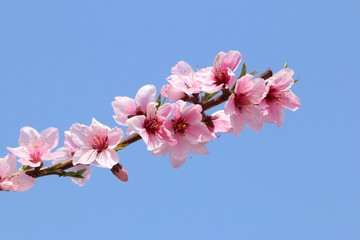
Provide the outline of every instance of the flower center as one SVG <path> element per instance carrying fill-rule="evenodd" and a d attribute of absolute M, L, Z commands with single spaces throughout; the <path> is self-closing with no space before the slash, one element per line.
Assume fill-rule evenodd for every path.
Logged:
<path fill-rule="evenodd" d="M 189 124 L 186 119 L 183 116 L 176 120 L 174 119 L 171 120 L 172 122 L 173 127 L 174 131 L 174 133 L 178 133 L 177 132 L 181 134 L 185 134 L 186 130 L 187 132 L 187 126 L 188 128 Z"/>
<path fill-rule="evenodd" d="M 267 102 L 275 102 L 280 101 L 280 99 L 283 93 L 279 91 L 273 90 L 275 89 L 270 88 L 269 92 L 268 93 L 265 98 Z"/>
<path fill-rule="evenodd" d="M 235 104 L 241 111 L 241 107 L 244 106 L 249 105 L 251 104 L 250 99 L 248 96 L 242 93 L 238 94 L 236 94 L 235 99 Z"/>
<path fill-rule="evenodd" d="M 91 141 L 92 147 L 92 148 L 97 150 L 98 152 L 99 153 L 108 148 L 108 137 L 106 136 L 93 135 L 92 142 Z"/>
<path fill-rule="evenodd" d="M 219 66 L 215 70 L 215 84 L 219 86 L 219 85 L 226 84 L 228 83 L 229 79 L 227 68 L 223 68 Z"/>
<path fill-rule="evenodd" d="M 159 130 L 160 126 L 161 123 L 158 120 L 156 116 L 155 118 L 154 118 L 150 120 L 146 119 L 144 124 L 144 128 L 149 132 L 153 134 L 154 134 Z"/>
<path fill-rule="evenodd" d="M 38 148 L 38 146 L 34 146 L 35 149 L 34 149 L 30 155 L 31 159 L 29 160 L 34 163 L 37 163 L 42 161 L 41 158 L 41 154 Z"/>

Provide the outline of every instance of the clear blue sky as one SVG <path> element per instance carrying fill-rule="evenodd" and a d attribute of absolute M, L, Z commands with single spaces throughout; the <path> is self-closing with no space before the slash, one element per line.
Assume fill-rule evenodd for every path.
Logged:
<path fill-rule="evenodd" d="M 40 131 L 52 126 L 62 132 L 69 129 L 72 123 L 90 124 L 92 117 L 114 128 L 112 103 L 115 96 L 134 96 L 139 88 L 146 84 L 155 84 L 159 90 L 170 73 L 171 67 L 181 60 L 200 67 L 210 66 L 219 51 L 239 50 L 250 70 L 281 69 L 286 61 L 300 80 L 293 88 L 303 105 L 297 112 L 286 111 L 284 124 L 280 130 L 274 125 L 266 125 L 260 133 L 246 128 L 238 138 L 231 134 L 225 134 L 208 144 L 210 155 L 204 156 L 193 155 L 180 169 L 173 169 L 166 157 L 153 158 L 143 142 L 137 142 L 119 153 L 120 160 L 129 172 L 129 183 L 120 182 L 107 170 L 94 167 L 90 181 L 82 189 L 66 178 L 50 177 L 40 178 L 31 190 L 21 193 L 0 193 L 0 240 L 45 239 L 182 239 L 303 240 L 360 239 L 360 155 L 358 91 L 360 86 L 359 72 L 360 41 L 359 1 L 116 1 L 2 1 L 0 5 L 0 132 L 0 157 L 7 155 L 6 146 L 16 147 L 21 126 L 31 126 Z M 61 135 L 60 144 L 65 138 Z"/>

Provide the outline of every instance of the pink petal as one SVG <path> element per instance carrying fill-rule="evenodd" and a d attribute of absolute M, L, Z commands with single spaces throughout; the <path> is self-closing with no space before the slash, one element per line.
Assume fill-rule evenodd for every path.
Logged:
<path fill-rule="evenodd" d="M 233 128 L 235 136 L 237 136 L 238 137 L 246 124 L 245 119 L 243 119 L 242 114 L 231 114 L 230 117 L 231 124 Z"/>
<path fill-rule="evenodd" d="M 231 71 L 235 71 L 237 68 L 240 62 L 242 57 L 241 58 L 241 53 L 237 51 L 229 51 L 222 59 L 221 65 L 224 69 L 224 67 L 228 67 Z"/>
<path fill-rule="evenodd" d="M 269 104 L 269 110 L 268 108 L 269 117 L 276 123 L 279 128 L 281 127 L 284 119 L 284 115 L 283 108 L 280 106 L 276 104 Z"/>
<path fill-rule="evenodd" d="M 193 144 L 196 144 L 202 142 L 207 142 L 213 139 L 213 136 L 204 123 L 199 123 L 199 124 L 190 126 L 184 137 L 186 140 Z"/>
<path fill-rule="evenodd" d="M 201 115 L 202 107 L 199 105 L 190 105 L 184 109 L 182 113 L 184 117 L 189 123 L 190 125 L 193 124 L 198 124 L 202 119 L 202 113 Z M 180 100 L 177 102 L 181 101 L 183 100 Z"/>
<path fill-rule="evenodd" d="M 172 66 L 171 72 L 172 74 L 177 75 L 187 75 L 193 71 L 191 66 L 187 63 L 183 61 L 179 61 L 173 68 Z"/>
<path fill-rule="evenodd" d="M 15 155 L 20 158 L 28 159 L 29 157 L 29 152 L 22 146 L 15 148 L 6 147 L 8 148 L 6 149 Z"/>
<path fill-rule="evenodd" d="M 8 155 L 3 158 L 0 158 L 0 181 L 5 178 L 16 172 L 16 168 L 17 164 L 16 158 L 14 155 L 6 154 Z"/>
<path fill-rule="evenodd" d="M 285 91 L 283 90 L 288 90 L 294 82 L 294 81 L 292 78 L 293 74 L 294 76 L 294 71 L 288 68 L 286 68 L 281 70 L 275 74 L 269 79 L 269 83 L 273 86 L 278 90 Z M 273 81 L 273 83 L 270 82 Z"/>
<path fill-rule="evenodd" d="M 190 150 L 190 144 L 182 139 L 176 139 L 178 140 L 177 144 L 171 147 L 169 153 L 169 158 L 171 163 L 174 168 L 181 167 L 179 166 L 183 165 Z"/>
<path fill-rule="evenodd" d="M 139 90 L 137 94 L 136 93 L 135 102 L 138 103 L 136 104 L 141 106 L 143 111 L 146 111 L 147 107 L 150 102 L 155 102 L 156 88 L 154 85 L 146 85 L 139 89 Z"/>
<path fill-rule="evenodd" d="M 46 144 L 47 144 L 47 149 L 51 150 L 51 149 L 55 148 L 58 144 L 59 135 L 58 130 L 57 128 L 51 127 L 41 132 L 40 137 L 41 137 L 43 141 L 43 145 Z"/>
<path fill-rule="evenodd" d="M 70 129 L 71 134 L 71 138 L 75 144 L 76 145 L 79 147 L 89 145 L 90 137 L 89 133 L 90 135 L 89 127 L 81 124 L 76 123 L 72 125 Z"/>
<path fill-rule="evenodd" d="M 36 163 L 30 161 L 30 159 L 26 159 L 25 158 L 17 160 L 23 165 L 27 165 L 31 167 L 38 167 L 40 166 L 42 161 L 40 161 Z"/>
<path fill-rule="evenodd" d="M 161 94 L 166 98 L 169 99 L 169 100 L 174 102 L 186 96 L 186 94 L 182 91 L 181 91 L 170 84 L 168 84 L 164 86 L 163 87 L 161 90 Z"/>
<path fill-rule="evenodd" d="M 123 133 L 122 129 L 115 127 L 108 133 L 108 146 L 110 149 L 114 149 L 120 142 L 124 134 Z"/>
<path fill-rule="evenodd" d="M 94 118 L 92 118 L 92 122 L 89 128 L 91 134 L 102 135 L 106 136 L 110 130 L 111 129 L 107 126 L 99 122 Z"/>
<path fill-rule="evenodd" d="M 207 148 L 206 147 L 205 143 L 200 143 L 198 144 L 190 145 L 190 153 L 200 155 L 205 155 L 209 154 L 209 152 Z"/>
<path fill-rule="evenodd" d="M 279 100 L 282 107 L 285 108 L 289 109 L 293 111 L 297 110 L 301 105 L 300 101 L 296 95 L 290 90 L 288 90 L 286 91 L 281 93 L 280 96 Z"/>
<path fill-rule="evenodd" d="M 31 144 L 34 140 L 40 136 L 38 132 L 34 129 L 30 127 L 24 127 L 20 129 L 19 146 L 25 146 Z"/>
<path fill-rule="evenodd" d="M 224 107 L 224 112 L 228 115 L 235 113 L 235 107 L 236 109 L 235 102 L 235 95 L 233 94 L 231 94 L 229 98 Z"/>
<path fill-rule="evenodd" d="M 254 85 L 254 83 L 250 80 L 254 77 L 252 75 L 248 74 L 246 74 L 246 75 L 237 80 L 236 85 L 234 92 L 236 94 L 246 93 L 251 91 Z"/>
<path fill-rule="evenodd" d="M 73 159 L 73 163 L 74 165 L 83 164 L 90 164 L 94 161 L 96 160 L 97 155 L 97 151 L 95 150 L 91 147 L 82 147 L 75 153 Z"/>
<path fill-rule="evenodd" d="M 115 97 L 116 100 L 112 102 L 112 104 L 114 111 L 116 115 L 113 116 L 116 122 L 121 125 L 126 125 L 126 119 L 127 121 L 129 115 L 136 115 L 136 108 L 134 99 L 127 97 Z"/>
<path fill-rule="evenodd" d="M 231 124 L 229 115 L 226 115 L 223 110 L 220 110 L 211 115 L 217 118 L 212 120 L 212 121 L 214 125 L 214 132 L 229 133 L 233 131 Z"/>
<path fill-rule="evenodd" d="M 267 92 L 266 86 L 265 85 L 265 81 L 261 78 L 257 78 L 253 80 L 253 88 L 249 94 L 251 95 L 250 102 L 254 104 L 259 104 L 262 99 L 266 96 Z"/>
<path fill-rule="evenodd" d="M 59 158 L 65 157 L 67 154 L 66 152 L 62 151 L 58 151 L 51 153 L 49 152 L 42 156 L 42 160 L 53 160 Z"/>
<path fill-rule="evenodd" d="M 152 151 L 152 155 L 155 157 L 162 156 L 166 154 L 166 152 L 167 154 L 170 148 L 170 145 L 168 143 L 164 142 L 162 144 L 157 147 L 157 148 Z"/>
<path fill-rule="evenodd" d="M 163 116 L 165 119 L 170 117 L 171 114 L 173 110 L 173 105 L 171 104 L 165 104 L 161 106 L 160 107 L 157 112 L 157 116 Z"/>
<path fill-rule="evenodd" d="M 119 162 L 119 158 L 117 154 L 114 150 L 108 149 L 107 149 L 98 154 L 96 158 L 97 163 L 102 167 L 111 169 L 113 166 Z"/>
<path fill-rule="evenodd" d="M 255 131 L 259 131 L 262 129 L 263 123 L 263 114 L 262 109 L 258 106 L 250 106 L 242 108 L 242 112 L 243 118 L 249 127 L 251 129 Z"/>
<path fill-rule="evenodd" d="M 15 192 L 20 192 L 25 191 L 33 187 L 35 183 L 35 179 L 31 177 L 24 173 L 21 174 L 16 176 L 11 180 L 13 181 L 16 186 Z"/>

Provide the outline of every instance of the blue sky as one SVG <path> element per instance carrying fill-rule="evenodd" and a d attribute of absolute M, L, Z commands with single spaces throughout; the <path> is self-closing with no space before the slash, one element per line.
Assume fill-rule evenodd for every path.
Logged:
<path fill-rule="evenodd" d="M 356 1 L 128 1 L 49 1 L 3 1 L 0 5 L 0 104 L 1 120 L 0 157 L 6 156 L 6 146 L 16 147 L 21 126 L 30 126 L 40 131 L 52 126 L 64 132 L 74 123 L 90 124 L 92 117 L 109 126 L 115 127 L 111 103 L 116 95 L 134 97 L 138 89 L 146 84 L 155 84 L 158 90 L 164 85 L 172 67 L 181 60 L 198 67 L 210 66 L 219 51 L 239 50 L 250 70 L 281 69 L 286 61 L 300 80 L 292 88 L 303 104 L 297 112 L 286 111 L 284 124 L 280 130 L 274 125 L 265 125 L 262 131 L 256 132 L 246 128 L 238 138 L 231 134 L 225 134 L 208 144 L 210 154 L 206 156 L 192 155 L 181 169 L 173 169 L 166 157 L 153 158 L 140 141 L 119 152 L 120 161 L 129 172 L 129 183 L 120 182 L 107 170 L 94 167 L 90 181 L 83 187 L 78 187 L 68 179 L 55 177 L 39 178 L 31 190 L 21 193 L 0 193 L 1 216 L 0 239 L 57 239 L 70 238 L 105 239 L 273 239 L 360 239 L 360 187 L 359 116 L 357 102 L 359 84 L 358 67 L 360 52 L 359 14 L 360 4 Z M 60 144 L 65 139 L 61 133 Z"/>

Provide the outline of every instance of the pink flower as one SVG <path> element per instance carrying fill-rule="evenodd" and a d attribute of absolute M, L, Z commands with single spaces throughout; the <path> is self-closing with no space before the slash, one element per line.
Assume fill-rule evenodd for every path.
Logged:
<path fill-rule="evenodd" d="M 170 135 L 171 135 L 170 131 L 164 128 L 164 124 L 165 120 L 169 118 L 172 112 L 173 106 L 170 104 L 166 104 L 162 105 L 158 110 L 156 107 L 158 103 L 152 102 L 147 106 L 146 116 L 143 115 L 139 116 L 135 116 L 127 120 L 127 124 L 132 131 L 139 134 L 147 145 L 147 149 L 150 151 L 154 150 L 162 141 L 170 141 Z"/>
<path fill-rule="evenodd" d="M 257 78 L 252 81 L 253 75 L 247 74 L 236 81 L 236 86 L 234 90 L 234 94 L 230 96 L 227 103 L 225 104 L 224 111 L 226 114 L 230 115 L 230 119 L 235 135 L 239 136 L 243 128 L 246 124 L 253 130 L 257 131 L 261 130 L 263 122 L 263 116 L 262 109 L 258 105 L 264 97 L 266 93 L 265 83 L 263 79 Z"/>
<path fill-rule="evenodd" d="M 15 155 L 22 158 L 18 161 L 24 165 L 28 165 L 32 167 L 36 167 L 40 166 L 41 162 L 45 160 L 51 160 L 62 156 L 64 154 L 59 152 L 51 153 L 49 152 L 58 145 L 58 140 L 59 136 L 58 131 L 56 128 L 51 127 L 45 130 L 40 134 L 34 129 L 30 127 L 24 127 L 20 129 L 19 148 L 12 148 L 8 147 L 7 149 Z"/>
<path fill-rule="evenodd" d="M 236 51 L 229 51 L 228 53 L 220 52 L 216 57 L 214 61 L 213 67 L 210 67 L 199 70 L 196 75 L 196 79 L 201 83 L 202 90 L 208 93 L 212 93 L 217 92 L 225 88 L 230 88 L 235 80 L 235 74 L 233 73 L 237 68 L 241 60 L 241 56 L 240 52 Z"/>
<path fill-rule="evenodd" d="M 174 104 L 173 114 L 173 118 L 165 120 L 165 127 L 171 132 L 172 142 L 162 142 L 153 152 L 153 156 L 158 156 L 163 155 L 169 152 L 169 156 L 170 162 L 175 169 L 181 166 L 185 163 L 188 153 L 199 154 L 207 154 L 209 153 L 205 145 L 208 142 L 214 138 L 214 137 L 203 122 L 201 122 L 202 118 L 202 114 L 201 113 L 202 109 L 200 105 L 194 105 L 186 106 L 186 102 L 179 100 Z"/>
<path fill-rule="evenodd" d="M 75 153 L 79 148 L 74 142 L 71 137 L 71 132 L 69 131 L 65 131 L 65 136 L 64 147 L 58 149 L 57 152 L 63 152 L 64 156 L 60 158 L 56 159 L 52 161 L 53 164 L 57 164 L 72 158 L 73 157 Z M 89 180 L 91 172 L 91 167 L 87 165 L 81 164 L 79 164 L 70 169 L 72 170 L 70 171 L 78 171 L 83 169 L 86 168 L 85 172 L 81 175 L 85 178 L 76 178 L 72 177 L 71 179 L 72 181 L 80 186 L 83 186 Z"/>
<path fill-rule="evenodd" d="M 93 164 L 102 167 L 111 169 L 115 164 L 119 162 L 118 155 L 114 149 L 120 142 L 123 136 L 122 130 L 117 128 L 110 129 L 110 128 L 100 123 L 93 118 L 92 123 L 90 127 L 84 125 L 78 124 L 73 124 L 70 130 L 72 139 L 76 146 L 80 147 L 76 152 L 73 157 L 73 165 L 82 164 Z"/>
<path fill-rule="evenodd" d="M 113 108 L 116 115 L 113 116 L 116 122 L 120 125 L 127 126 L 126 122 L 130 117 L 138 115 L 144 115 L 148 105 L 151 102 L 155 102 L 156 89 L 154 85 L 146 85 L 139 89 L 136 95 L 135 100 L 131 98 L 127 97 L 115 97 L 115 99 L 112 103 Z"/>
<path fill-rule="evenodd" d="M 12 177 L 10 176 L 15 173 L 16 173 L 16 157 L 13 155 L 8 154 L 5 158 L 0 158 L 0 191 L 7 191 L 11 190 L 17 192 L 25 191 L 31 188 L 35 183 L 35 179 L 25 174 L 26 173 L 21 173 Z"/>
<path fill-rule="evenodd" d="M 276 123 L 278 127 L 281 127 L 284 118 L 284 114 L 283 109 L 289 109 L 293 111 L 297 110 L 301 106 L 300 101 L 294 93 L 290 89 L 291 85 L 295 82 L 292 78 L 294 71 L 288 68 L 286 68 L 281 70 L 277 73 L 267 80 L 267 84 L 266 87 L 268 91 L 267 95 L 260 104 L 264 111 L 264 122 L 269 123 Z"/>
<path fill-rule="evenodd" d="M 171 101 L 176 101 L 187 95 L 202 92 L 201 87 L 194 77 L 195 74 L 191 66 L 187 63 L 183 61 L 179 61 L 171 70 L 172 75 L 167 78 L 169 84 L 164 86 L 161 91 L 162 95 L 167 98 Z"/>

